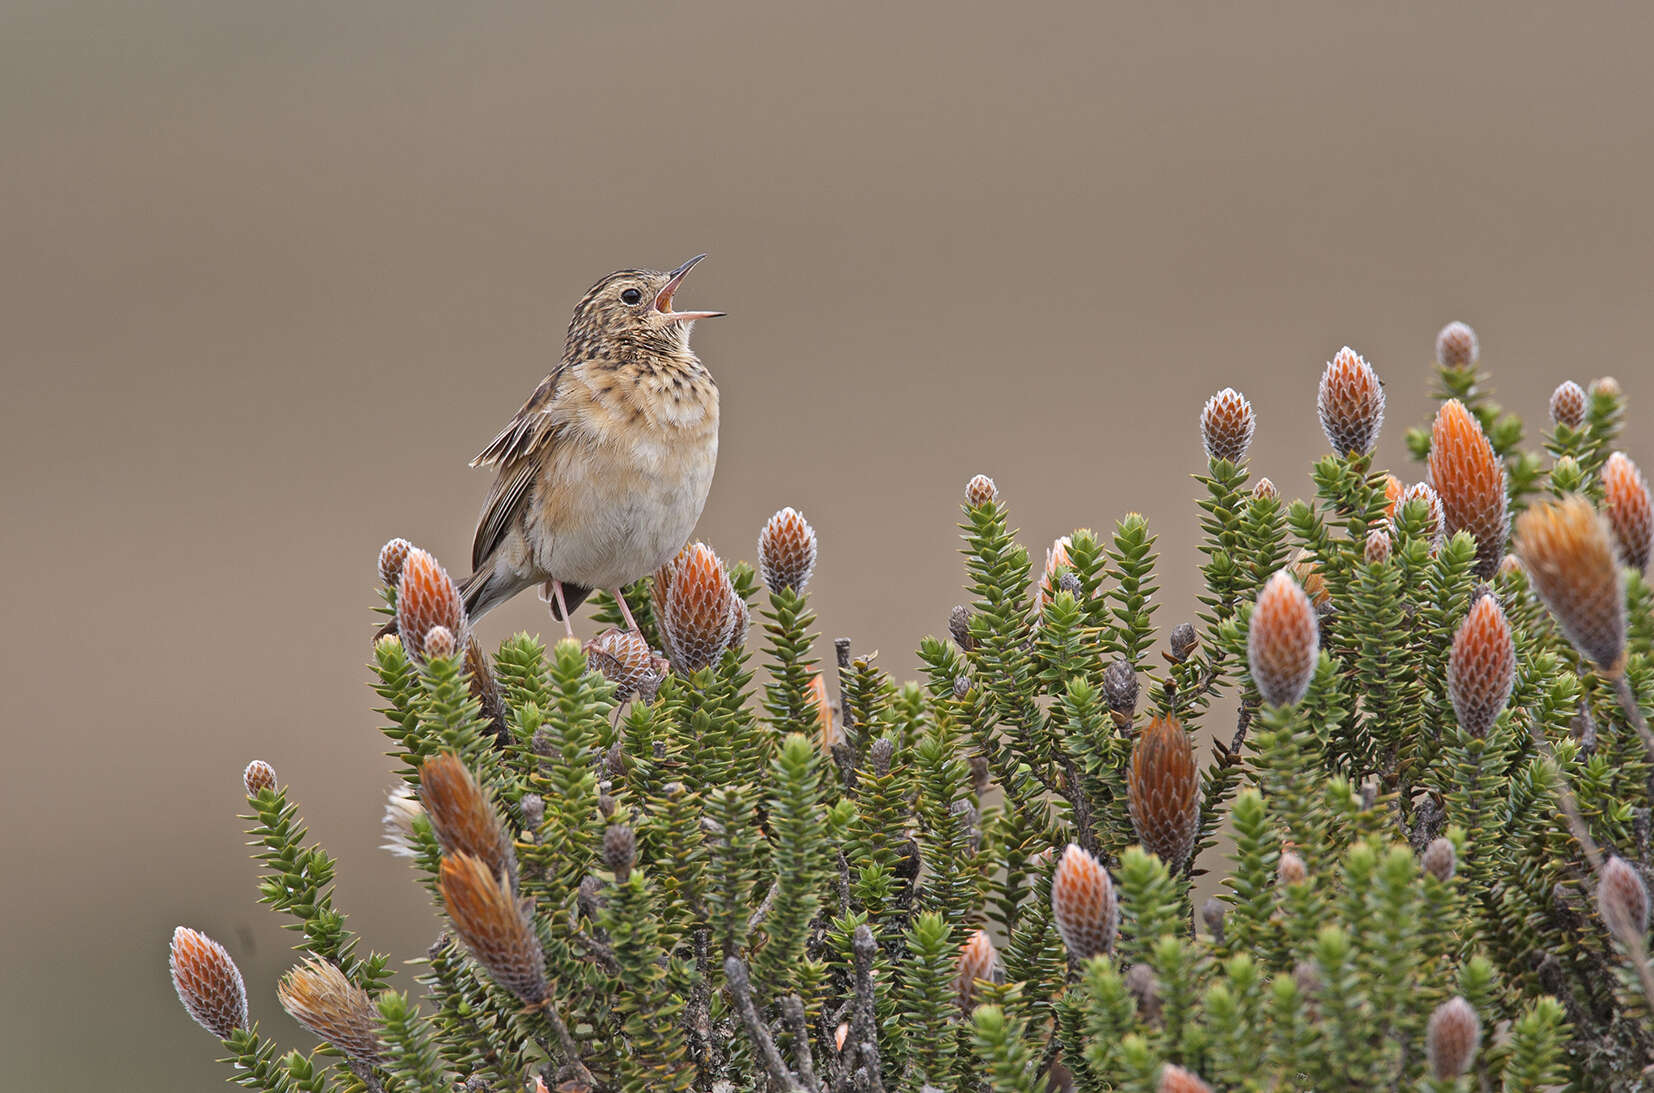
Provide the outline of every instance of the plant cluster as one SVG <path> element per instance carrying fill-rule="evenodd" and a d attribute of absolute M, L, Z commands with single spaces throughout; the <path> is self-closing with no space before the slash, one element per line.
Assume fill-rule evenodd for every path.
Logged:
<path fill-rule="evenodd" d="M 1412 486 L 1372 465 L 1386 397 L 1372 365 L 1347 348 L 1325 367 L 1316 407 L 1331 453 L 1314 465 L 1303 501 L 1249 473 L 1255 411 L 1237 390 L 1219 391 L 1201 412 L 1201 590 L 1195 616 L 1160 635 L 1156 537 L 1140 514 L 1061 537 L 1036 566 L 988 477 L 968 482 L 961 526 L 969 599 L 919 649 L 923 679 L 900 685 L 843 639 L 834 644 L 835 705 L 817 663 L 807 587 L 816 563 L 816 532 L 790 508 L 762 528 L 756 571 L 697 543 L 626 593 L 641 630 L 546 646 L 522 633 L 485 654 L 439 561 L 398 539 L 385 546 L 379 572 L 396 632 L 376 642 L 373 671 L 399 782 L 386 807 L 391 848 L 408 858 L 442 925 L 410 987 L 393 988 L 390 957 L 363 946 L 331 899 L 335 860 L 309 840 L 286 787 L 259 761 L 243 774 L 264 902 L 290 917 L 301 958 L 275 991 L 282 1007 L 322 1042 L 313 1053 L 281 1052 L 251 1018 L 243 978 L 221 945 L 182 926 L 172 940 L 172 978 L 188 1013 L 223 1042 L 240 1084 L 270 1092 L 483 1090 L 1092 1091 L 1654 1088 L 1654 982 L 1648 960 L 1654 596 L 1645 580 L 1654 522 L 1647 482 L 1616 445 L 1626 407 L 1614 380 L 1557 388 L 1541 452 L 1523 447 L 1523 423 L 1489 401 L 1473 331 L 1454 323 L 1438 337 L 1435 420 L 1407 438 L 1428 473 Z M 1209 869 L 1222 877 L 1213 899 L 1195 895 Z M 618 604 L 599 599 L 600 621 L 619 624 Z"/>

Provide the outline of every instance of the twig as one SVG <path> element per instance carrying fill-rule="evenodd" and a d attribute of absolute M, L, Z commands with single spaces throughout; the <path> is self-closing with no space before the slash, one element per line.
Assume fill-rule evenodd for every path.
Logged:
<path fill-rule="evenodd" d="M 877 946 L 871 930 L 863 923 L 857 926 L 853 936 L 852 945 L 855 973 L 855 1004 L 851 1033 L 868 1076 L 867 1089 L 872 1093 L 883 1093 L 880 1056 L 878 1049 L 872 964 Z"/>
<path fill-rule="evenodd" d="M 788 1070 L 767 1028 L 759 1016 L 752 999 L 749 973 L 745 965 L 738 957 L 730 956 L 725 959 L 724 966 L 728 986 L 742 1021 L 766 1071 L 778 1087 L 791 1093 L 805 1090 L 796 1077 Z"/>
<path fill-rule="evenodd" d="M 1638 704 L 1636 696 L 1632 690 L 1626 673 L 1622 671 L 1611 680 L 1619 704 L 1641 739 L 1651 759 L 1654 760 L 1654 735 Z"/>
<path fill-rule="evenodd" d="M 548 999 L 538 1007 L 537 1012 L 541 1014 L 552 1030 L 564 1057 L 566 1066 L 576 1077 L 590 1088 L 595 1088 L 597 1082 L 579 1058 L 578 1047 L 566 1024 Z M 545 1043 L 541 1042 L 540 1045 L 549 1057 L 553 1054 Z"/>
<path fill-rule="evenodd" d="M 815 1072 L 805 1012 L 802 1001 L 797 994 L 790 994 L 782 1000 L 783 1014 L 793 1041 L 793 1052 L 799 1077 L 802 1084 L 813 1093 L 819 1093 L 820 1084 Z"/>
<path fill-rule="evenodd" d="M 749 933 L 760 925 L 768 915 L 778 894 L 778 882 L 772 882 L 771 886 L 757 908 L 752 913 L 747 921 L 746 928 Z"/>

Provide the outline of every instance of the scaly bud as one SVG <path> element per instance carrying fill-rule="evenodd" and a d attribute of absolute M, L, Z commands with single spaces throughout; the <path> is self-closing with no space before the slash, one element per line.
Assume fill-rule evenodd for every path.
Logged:
<path fill-rule="evenodd" d="M 1184 622 L 1174 627 L 1169 636 L 1170 657 L 1174 663 L 1183 663 L 1194 651 L 1198 644 L 1198 637 L 1192 623 Z"/>
<path fill-rule="evenodd" d="M 464 853 L 478 858 L 491 875 L 503 874 L 515 880 L 516 866 L 512 844 L 496 811 L 486 793 L 462 760 L 454 753 L 443 753 L 424 760 L 420 769 L 420 799 L 445 854 Z"/>
<path fill-rule="evenodd" d="M 1157 1093 L 1211 1093 L 1211 1087 L 1191 1071 L 1167 1062 L 1162 1069 Z"/>
<path fill-rule="evenodd" d="M 995 502 L 998 498 L 998 491 L 993 479 L 985 475 L 978 474 L 969 481 L 966 487 L 965 494 L 966 504 L 971 507 L 978 507 Z"/>
<path fill-rule="evenodd" d="M 1427 1030 L 1427 1056 L 1432 1075 L 1437 1081 L 1449 1082 L 1467 1072 L 1479 1047 L 1481 1034 L 1480 1021 L 1473 1007 L 1462 997 L 1455 997 L 1437 1007 L 1429 1019 Z"/>
<path fill-rule="evenodd" d="M 1364 559 L 1368 565 L 1379 565 L 1385 562 L 1390 558 L 1392 550 L 1392 541 L 1388 528 L 1378 527 L 1369 530 L 1364 547 Z"/>
<path fill-rule="evenodd" d="M 1255 430 L 1255 416 L 1251 405 L 1244 395 L 1232 388 L 1225 387 L 1208 399 L 1203 408 L 1200 421 L 1202 441 L 1209 461 L 1225 460 L 1237 465 L 1244 461 Z"/>
<path fill-rule="evenodd" d="M 393 538 L 384 544 L 378 556 L 378 574 L 383 584 L 390 588 L 394 588 L 398 586 L 403 566 L 408 555 L 413 548 L 408 540 L 401 538 Z"/>
<path fill-rule="evenodd" d="M 1517 522 L 1516 550 L 1537 593 L 1575 647 L 1607 675 L 1614 676 L 1624 670 L 1626 651 L 1626 616 L 1621 573 L 1615 561 L 1607 525 L 1587 499 L 1572 494 L 1558 502 L 1541 502 L 1525 511 Z"/>
<path fill-rule="evenodd" d="M 1247 644 L 1250 675 L 1265 704 L 1280 706 L 1293 705 L 1302 700 L 1314 675 L 1318 657 L 1319 630 L 1315 610 L 1304 590 L 1286 572 L 1277 572 L 1259 593 L 1249 626 Z"/>
<path fill-rule="evenodd" d="M 399 577 L 397 601 L 397 628 L 401 641 L 411 657 L 422 662 L 425 658 L 425 638 L 433 627 L 443 626 L 456 635 L 466 630 L 463 600 L 458 589 L 446 571 L 429 552 L 416 547 L 408 551 Z"/>
<path fill-rule="evenodd" d="M 1617 379 L 1611 376 L 1604 376 L 1592 381 L 1588 392 L 1593 396 L 1600 396 L 1610 398 L 1617 401 L 1623 399 L 1624 393 L 1622 388 Z"/>
<path fill-rule="evenodd" d="M 1002 982 L 1003 971 L 997 950 L 987 932 L 978 928 L 972 932 L 962 946 L 959 954 L 956 984 L 961 1008 L 968 1012 L 976 992 L 976 982 L 980 980 L 992 983 Z"/>
<path fill-rule="evenodd" d="M 255 759 L 244 768 L 243 781 L 246 794 L 249 798 L 257 797 L 260 792 L 267 789 L 273 791 L 277 788 L 276 772 L 270 764 L 262 760 Z"/>
<path fill-rule="evenodd" d="M 1119 657 L 1108 665 L 1103 675 L 1103 691 L 1105 699 L 1117 724 L 1122 726 L 1129 725 L 1135 712 L 1139 695 L 1139 684 L 1132 662 Z"/>
<path fill-rule="evenodd" d="M 1310 599 L 1313 606 L 1318 609 L 1324 608 L 1330 603 L 1331 595 L 1324 579 L 1314 559 L 1301 550 L 1290 566 L 1290 574 L 1301 586 Z"/>
<path fill-rule="evenodd" d="M 614 875 L 616 882 L 623 884 L 627 882 L 636 859 L 636 835 L 631 826 L 626 824 L 615 824 L 607 827 L 603 836 L 602 853 L 604 863 Z"/>
<path fill-rule="evenodd" d="M 1393 520 L 1397 504 L 1401 498 L 1404 491 L 1404 485 L 1396 475 L 1387 472 L 1384 476 L 1385 508 L 1385 518 Z"/>
<path fill-rule="evenodd" d="M 1279 501 L 1280 497 L 1279 491 L 1271 479 L 1262 476 L 1255 484 L 1252 491 L 1253 498 L 1257 500 L 1264 500 Z"/>
<path fill-rule="evenodd" d="M 1277 874 L 1278 883 L 1284 887 L 1304 882 L 1308 879 L 1307 867 L 1302 857 L 1293 850 L 1288 849 L 1282 851 L 1278 859 Z"/>
<path fill-rule="evenodd" d="M 655 615 L 669 658 L 677 669 L 688 674 L 716 663 L 744 629 L 745 609 L 728 576 L 723 562 L 710 547 L 698 542 L 688 545 L 656 575 L 654 583 Z"/>
<path fill-rule="evenodd" d="M 1113 882 L 1104 868 L 1093 856 L 1075 844 L 1070 843 L 1059 861 L 1052 882 L 1052 901 L 1055 923 L 1072 960 L 1078 963 L 1097 955 L 1108 953 L 1112 948 L 1118 923 L 1118 906 Z"/>
<path fill-rule="evenodd" d="M 288 972 L 278 983 L 277 996 L 283 1008 L 305 1028 L 355 1061 L 377 1066 L 385 1061 L 385 1047 L 380 1037 L 381 1021 L 372 997 L 348 979 L 337 966 L 313 956 Z"/>
<path fill-rule="evenodd" d="M 969 651 L 973 648 L 975 643 L 970 634 L 971 611 L 963 604 L 954 607 L 950 613 L 949 620 L 949 634 L 962 651 Z"/>
<path fill-rule="evenodd" d="M 588 668 L 597 672 L 614 685 L 616 701 L 623 702 L 640 693 L 651 693 L 660 681 L 655 672 L 654 655 L 647 642 L 640 633 L 612 628 L 585 642 L 584 649 Z"/>
<path fill-rule="evenodd" d="M 1586 392 L 1575 382 L 1570 380 L 1562 383 L 1552 393 L 1549 404 L 1549 412 L 1553 423 L 1559 426 L 1565 425 L 1573 429 L 1580 429 L 1584 423 L 1588 405 Z"/>
<path fill-rule="evenodd" d="M 1473 329 L 1463 322 L 1454 321 L 1443 327 L 1436 337 L 1436 360 L 1443 368 L 1461 368 L 1473 366 L 1479 358 L 1479 342 Z"/>
<path fill-rule="evenodd" d="M 426 633 L 423 644 L 424 654 L 427 660 L 452 658 L 457 648 L 454 632 L 445 626 L 439 625 L 433 627 Z"/>
<path fill-rule="evenodd" d="M 1476 575 L 1491 578 L 1505 552 L 1508 524 L 1505 469 L 1474 416 L 1459 400 L 1453 398 L 1442 405 L 1435 419 L 1428 462 L 1431 482 L 1441 499 L 1447 537 L 1463 529 L 1475 537 L 1477 545 Z"/>
<path fill-rule="evenodd" d="M 1606 513 L 1619 550 L 1619 555 L 1626 565 L 1640 572 L 1647 570 L 1654 547 L 1654 504 L 1647 481 L 1634 463 L 1621 452 L 1615 452 L 1608 459 L 1601 472 L 1602 483 L 1605 491 Z"/>
<path fill-rule="evenodd" d="M 222 945 L 198 931 L 180 926 L 175 929 L 171 942 L 169 961 L 172 980 L 179 999 L 191 1017 L 220 1040 L 229 1039 L 235 1031 L 250 1027 L 246 989 L 239 970 Z"/>
<path fill-rule="evenodd" d="M 542 1003 L 548 995 L 541 946 L 529 922 L 532 902 L 513 899 L 507 877 L 491 873 L 481 860 L 469 854 L 461 853 L 443 858 L 438 886 L 447 914 L 457 933 L 472 955 L 501 987 L 530 1005 Z"/>
<path fill-rule="evenodd" d="M 800 512 L 787 506 L 776 513 L 763 525 L 758 542 L 760 576 L 771 593 L 777 593 L 786 588 L 802 593 L 813 572 L 817 557 L 817 534 Z"/>
<path fill-rule="evenodd" d="M 406 783 L 399 783 L 388 792 L 385 809 L 382 818 L 382 828 L 385 841 L 380 844 L 381 848 L 396 856 L 414 858 L 418 853 L 414 836 L 414 824 L 425 812 L 414 789 Z"/>
<path fill-rule="evenodd" d="M 1494 597 L 1489 593 L 1476 600 L 1454 637 L 1447 668 L 1448 693 L 1461 728 L 1475 738 L 1484 738 L 1508 703 L 1513 685 L 1516 659 L 1512 631 L 1504 612 Z"/>
<path fill-rule="evenodd" d="M 1386 399 L 1383 388 L 1373 368 L 1357 353 L 1346 346 L 1327 364 L 1319 384 L 1317 405 L 1322 428 L 1334 452 L 1341 456 L 1368 455 L 1374 449 L 1383 420 Z"/>
<path fill-rule="evenodd" d="M 1642 878 L 1633 866 L 1614 855 L 1605 864 L 1599 882 L 1597 896 L 1599 914 L 1612 933 L 1625 944 L 1631 944 L 1634 939 L 1641 940 L 1647 933 L 1650 908 L 1648 891 Z"/>
<path fill-rule="evenodd" d="M 1127 777 L 1129 813 L 1141 844 L 1174 872 L 1183 864 L 1193 847 L 1199 821 L 1200 789 L 1192 742 L 1175 717 L 1156 717 L 1134 742 Z"/>
<path fill-rule="evenodd" d="M 1147 963 L 1139 962 L 1130 966 L 1124 978 L 1124 985 L 1135 1001 L 1139 1018 L 1145 1023 L 1152 1025 L 1160 1021 L 1163 1009 L 1159 983 L 1154 971 Z"/>
<path fill-rule="evenodd" d="M 1056 538 L 1046 552 L 1044 572 L 1039 587 L 1039 605 L 1042 609 L 1051 601 L 1057 589 L 1056 581 L 1058 572 L 1071 566 L 1069 550 L 1073 537 L 1065 535 Z"/>
<path fill-rule="evenodd" d="M 1432 551 L 1438 549 L 1445 540 L 1445 517 L 1441 498 L 1434 488 L 1428 483 L 1421 482 L 1407 488 L 1403 493 L 1398 507 L 1404 507 L 1415 500 L 1423 503 L 1427 514 L 1421 536 L 1430 544 Z"/>
<path fill-rule="evenodd" d="M 1436 837 L 1425 849 L 1422 856 L 1422 866 L 1425 872 L 1444 884 L 1452 879 L 1456 871 L 1456 852 L 1451 841 L 1444 837 Z"/>

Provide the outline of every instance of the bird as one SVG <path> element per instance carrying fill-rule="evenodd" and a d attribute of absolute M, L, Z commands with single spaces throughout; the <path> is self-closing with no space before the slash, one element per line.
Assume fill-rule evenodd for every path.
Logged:
<path fill-rule="evenodd" d="M 497 471 L 474 530 L 471 573 L 459 586 L 471 621 L 536 584 L 555 618 L 574 636 L 571 614 L 594 589 L 605 589 L 615 597 L 629 631 L 639 630 L 623 595 L 623 586 L 659 569 L 679 553 L 701 515 L 713 477 L 718 447 L 720 394 L 712 376 L 689 346 L 693 324 L 724 312 L 674 309 L 674 300 L 687 274 L 707 256 L 702 253 L 670 271 L 623 268 L 590 287 L 573 311 L 560 363 L 539 384 L 511 420 L 470 463 Z"/>

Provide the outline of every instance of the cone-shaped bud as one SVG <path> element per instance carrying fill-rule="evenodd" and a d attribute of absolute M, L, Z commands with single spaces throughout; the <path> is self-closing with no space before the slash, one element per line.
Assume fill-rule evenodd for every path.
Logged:
<path fill-rule="evenodd" d="M 1307 867 L 1302 857 L 1293 850 L 1287 849 L 1282 851 L 1278 859 L 1277 878 L 1280 885 L 1287 886 L 1303 882 L 1308 879 Z"/>
<path fill-rule="evenodd" d="M 198 931 L 180 926 L 175 929 L 171 943 L 169 961 L 172 981 L 181 1003 L 195 1021 L 221 1040 L 227 1039 L 236 1031 L 250 1026 L 245 985 L 239 970 L 222 945 Z"/>
<path fill-rule="evenodd" d="M 764 525 L 758 541 L 759 574 L 770 592 L 777 593 L 786 588 L 802 593 L 813 572 L 817 556 L 817 535 L 801 513 L 789 506 L 775 513 Z"/>
<path fill-rule="evenodd" d="M 1252 492 L 1253 499 L 1279 501 L 1280 497 L 1279 491 L 1270 478 L 1262 477 L 1255 483 Z"/>
<path fill-rule="evenodd" d="M 973 931 L 963 944 L 959 954 L 956 984 L 961 1007 L 968 1011 L 976 992 L 976 981 L 980 980 L 995 984 L 1002 980 L 1003 974 L 998 951 L 986 931 L 978 929 Z"/>
<path fill-rule="evenodd" d="M 540 943 L 529 922 L 531 903 L 514 899 L 507 877 L 490 873 L 483 861 L 469 854 L 461 853 L 443 858 L 439 886 L 446 912 L 458 935 L 472 955 L 501 987 L 529 1004 L 541 1003 L 547 996 L 547 985 Z"/>
<path fill-rule="evenodd" d="M 425 658 L 430 659 L 449 659 L 456 653 L 457 644 L 454 632 L 444 625 L 433 626 L 426 634 L 423 642 Z"/>
<path fill-rule="evenodd" d="M 408 555 L 413 548 L 408 540 L 401 538 L 393 538 L 384 544 L 378 556 L 378 574 L 383 584 L 390 588 L 394 588 L 398 586 L 403 566 Z"/>
<path fill-rule="evenodd" d="M 993 479 L 985 475 L 977 474 L 967 483 L 965 494 L 966 503 L 973 508 L 992 503 L 998 499 L 998 491 Z"/>
<path fill-rule="evenodd" d="M 1450 881 L 1456 873 L 1456 852 L 1452 843 L 1446 837 L 1436 837 L 1425 849 L 1422 856 L 1422 867 L 1426 873 L 1443 883 Z"/>
<path fill-rule="evenodd" d="M 276 772 L 270 764 L 262 760 L 255 759 L 244 768 L 243 781 L 246 794 L 249 798 L 257 797 L 261 791 L 268 789 L 274 791 L 277 786 Z"/>
<path fill-rule="evenodd" d="M 1466 1074 L 1480 1045 L 1481 1023 L 1474 1009 L 1463 997 L 1455 997 L 1437 1007 L 1429 1019 L 1427 1031 L 1427 1056 L 1432 1076 L 1438 1081 L 1447 1082 Z"/>
<path fill-rule="evenodd" d="M 950 613 L 949 620 L 949 631 L 950 635 L 961 650 L 968 651 L 972 649 L 975 643 L 970 634 L 971 611 L 963 604 L 954 607 Z"/>
<path fill-rule="evenodd" d="M 1642 939 L 1647 932 L 1650 908 L 1648 891 L 1642 878 L 1634 867 L 1615 855 L 1606 862 L 1599 881 L 1597 896 L 1599 913 L 1611 932 L 1624 943 L 1630 944 L 1633 939 Z"/>
<path fill-rule="evenodd" d="M 454 635 L 465 630 L 463 601 L 458 588 L 433 555 L 415 546 L 408 551 L 399 579 L 397 601 L 397 627 L 400 638 L 409 655 L 422 662 L 425 658 L 425 638 L 433 627 L 445 627 Z"/>
<path fill-rule="evenodd" d="M 1224 929 L 1227 912 L 1227 904 L 1212 896 L 1204 902 L 1201 908 L 1201 917 L 1211 935 L 1214 943 L 1221 946 L 1224 938 Z"/>
<path fill-rule="evenodd" d="M 623 702 L 641 692 L 647 693 L 659 683 L 655 670 L 653 653 L 644 637 L 636 632 L 610 629 L 584 643 L 584 650 L 588 668 L 596 671 L 616 687 L 616 701 Z"/>
<path fill-rule="evenodd" d="M 1474 416 L 1459 400 L 1453 398 L 1442 405 L 1435 418 L 1428 462 L 1431 483 L 1442 502 L 1445 534 L 1449 537 L 1462 529 L 1475 537 L 1477 545 L 1476 574 L 1491 578 L 1504 554 L 1508 528 L 1505 469 Z"/>
<path fill-rule="evenodd" d="M 838 742 L 839 732 L 834 717 L 824 678 L 821 673 L 814 673 L 810 680 L 808 696 L 809 704 L 814 716 L 814 721 L 823 754 L 830 756 L 833 745 Z"/>
<path fill-rule="evenodd" d="M 1387 519 L 1394 519 L 1396 507 L 1404 491 L 1404 485 L 1396 475 L 1387 472 L 1384 477 L 1385 509 L 1385 515 Z"/>
<path fill-rule="evenodd" d="M 1447 669 L 1448 692 L 1460 726 L 1474 738 L 1484 738 L 1506 706 L 1510 697 L 1515 674 L 1515 647 L 1510 625 L 1501 607 L 1492 595 L 1483 595 L 1475 602 L 1454 636 Z"/>
<path fill-rule="evenodd" d="M 399 783 L 388 792 L 382 820 L 384 839 L 380 847 L 396 856 L 412 858 L 417 857 L 418 853 L 414 835 L 414 825 L 417 819 L 424 815 L 424 810 L 413 787 L 405 783 Z"/>
<path fill-rule="evenodd" d="M 1291 576 L 1298 582 L 1309 597 L 1313 606 L 1318 609 L 1326 607 L 1330 603 L 1331 595 L 1323 576 L 1314 560 L 1304 552 L 1301 552 L 1290 568 Z"/>
<path fill-rule="evenodd" d="M 1544 502 L 1527 509 L 1517 522 L 1516 551 L 1529 575 L 1534 590 L 1559 623 L 1564 633 L 1586 658 L 1607 674 L 1623 671 L 1626 646 L 1626 615 L 1619 568 L 1615 560 L 1606 523 L 1586 499 L 1573 494 L 1558 502 Z"/>
<path fill-rule="evenodd" d="M 1622 453 L 1614 452 L 1602 469 L 1602 482 L 1605 490 L 1606 512 L 1623 563 L 1640 572 L 1647 570 L 1654 547 L 1654 505 L 1646 479 L 1634 463 Z"/>
<path fill-rule="evenodd" d="M 1056 538 L 1046 552 L 1044 571 L 1039 587 L 1039 605 L 1042 609 L 1051 601 L 1057 590 L 1057 576 L 1059 572 L 1071 566 L 1069 550 L 1073 537 L 1065 535 Z"/>
<path fill-rule="evenodd" d="M 1552 393 L 1549 403 L 1549 413 L 1554 424 L 1567 426 L 1577 430 L 1584 424 L 1587 408 L 1587 397 L 1585 391 L 1575 382 L 1570 380 L 1562 383 Z"/>
<path fill-rule="evenodd" d="M 1429 483 L 1421 482 L 1407 488 L 1402 495 L 1400 506 L 1405 507 L 1410 501 L 1422 501 L 1426 510 L 1426 519 L 1421 536 L 1430 544 L 1432 550 L 1438 549 L 1445 540 L 1445 518 L 1441 497 Z"/>
<path fill-rule="evenodd" d="M 1151 1025 L 1159 1022 L 1162 1012 L 1162 1002 L 1158 980 L 1152 967 L 1145 963 L 1139 962 L 1130 966 L 1124 978 L 1124 985 L 1135 1001 L 1138 1015 L 1143 1022 Z"/>
<path fill-rule="evenodd" d="M 1103 675 L 1103 693 L 1116 725 L 1123 729 L 1130 725 L 1134 717 L 1139 695 L 1139 684 L 1132 662 L 1119 657 L 1108 665 Z"/>
<path fill-rule="evenodd" d="M 1370 565 L 1379 565 L 1385 562 L 1390 558 L 1392 550 L 1392 541 L 1388 528 L 1379 527 L 1369 530 L 1364 547 L 1364 560 Z"/>
<path fill-rule="evenodd" d="M 1077 963 L 1112 950 L 1118 922 L 1118 906 L 1113 882 L 1104 868 L 1091 854 L 1071 842 L 1058 862 L 1052 882 L 1052 901 L 1055 923 L 1071 958 Z"/>
<path fill-rule="evenodd" d="M 288 972 L 278 983 L 277 996 L 283 1008 L 301 1025 L 354 1060 L 376 1066 L 384 1061 L 385 1051 L 380 1035 L 381 1024 L 377 1008 L 369 995 L 351 982 L 337 966 L 313 957 Z"/>
<path fill-rule="evenodd" d="M 1158 1089 L 1159 1093 L 1211 1093 L 1211 1087 L 1191 1071 L 1179 1066 L 1167 1063 L 1162 1068 Z"/>
<path fill-rule="evenodd" d="M 443 753 L 425 760 L 420 769 L 420 799 L 445 854 L 465 853 L 478 858 L 490 874 L 515 875 L 514 851 L 496 810 L 483 789 L 462 760 L 452 753 Z"/>
<path fill-rule="evenodd" d="M 1520 560 L 1513 554 L 1507 553 L 1502 560 L 1497 574 L 1498 578 L 1507 582 L 1511 581 L 1523 572 Z"/>
<path fill-rule="evenodd" d="M 655 614 L 669 658 L 677 669 L 688 674 L 716 663 L 735 640 L 746 612 L 721 560 L 705 543 L 692 543 L 657 574 L 654 584 Z"/>
<path fill-rule="evenodd" d="M 1194 845 L 1199 819 L 1200 789 L 1192 742 L 1175 717 L 1156 717 L 1134 742 L 1127 777 L 1129 813 L 1141 844 L 1175 872 L 1183 863 Z"/>
<path fill-rule="evenodd" d="M 1623 390 L 1617 379 L 1611 376 L 1604 376 L 1592 381 L 1589 388 L 1589 393 L 1593 396 L 1599 396 L 1611 398 L 1617 400 L 1623 399 L 1624 395 Z"/>
<path fill-rule="evenodd" d="M 604 863 L 614 875 L 617 882 L 626 883 L 636 859 L 636 834 L 629 824 L 614 824 L 606 828 L 603 838 L 602 851 Z"/>
<path fill-rule="evenodd" d="M 1322 428 L 1334 452 L 1342 456 L 1370 454 L 1376 443 L 1384 417 L 1385 393 L 1374 369 L 1357 353 L 1346 346 L 1327 364 L 1319 384 L 1317 404 Z"/>
<path fill-rule="evenodd" d="M 1174 627 L 1169 636 L 1170 656 L 1175 663 L 1182 663 L 1193 653 L 1198 644 L 1198 637 L 1192 623 L 1184 622 Z"/>
<path fill-rule="evenodd" d="M 1319 636 L 1317 616 L 1306 591 L 1285 572 L 1276 572 L 1259 594 L 1249 625 L 1247 645 L 1251 677 L 1263 702 L 1277 706 L 1293 705 L 1301 701 L 1308 689 L 1316 668 Z"/>
<path fill-rule="evenodd" d="M 1461 368 L 1474 365 L 1479 357 L 1479 343 L 1474 331 L 1469 325 L 1455 320 L 1443 327 L 1436 337 L 1436 360 L 1442 366 L 1448 368 Z"/>
<path fill-rule="evenodd" d="M 1200 421 L 1202 441 L 1209 461 L 1225 460 L 1238 465 L 1244 461 L 1255 430 L 1255 417 L 1251 404 L 1244 395 L 1232 388 L 1226 387 L 1208 399 L 1203 408 Z"/>

